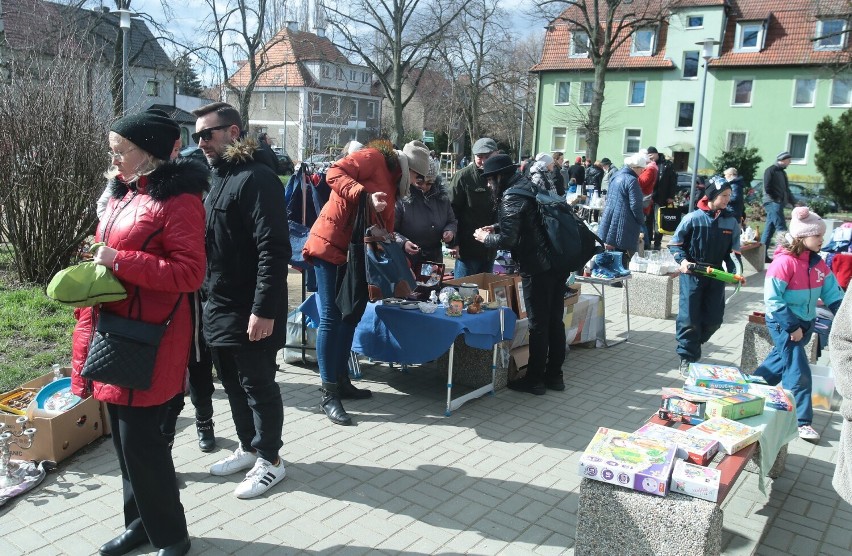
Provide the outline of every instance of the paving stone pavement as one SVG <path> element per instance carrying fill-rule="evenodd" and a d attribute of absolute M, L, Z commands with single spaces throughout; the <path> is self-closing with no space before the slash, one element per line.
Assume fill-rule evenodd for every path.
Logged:
<path fill-rule="evenodd" d="M 662 386 L 679 384 L 673 320 L 633 317 L 629 342 L 605 349 L 572 348 L 564 366 L 567 390 L 538 397 L 506 390 L 467 403 L 449 417 L 444 416 L 446 375 L 427 366 L 402 371 L 364 362 L 362 383 L 375 391 L 371 400 L 345 402 L 357 426 L 335 427 L 317 410 L 319 378 L 313 369 L 281 363 L 279 382 L 285 406 L 284 445 L 281 453 L 287 464 L 287 478 L 264 497 L 242 501 L 231 494 L 240 476 L 213 477 L 208 467 L 237 446 L 224 393 L 217 384 L 214 404 L 219 451 L 204 455 L 197 448 L 190 403 L 179 421 L 174 457 L 195 555 L 330 554 L 572 554 L 576 527 L 579 483 L 577 460 L 598 426 L 634 431 L 653 413 Z M 852 550 L 852 509 L 830 487 L 842 419 L 837 412 L 816 411 L 814 425 L 824 436 L 817 446 L 797 439 L 790 444 L 786 470 L 763 496 L 757 488 L 757 476 L 745 472 L 724 505 L 723 554 L 849 555 Z M 90 555 L 122 529 L 120 475 L 110 442 L 104 438 L 61 464 L 34 492 L 0 509 L 2 555 Z M 705 347 L 705 361 L 738 364 L 746 315 L 762 305 L 762 273 L 729 302 L 724 326 Z M 620 291 L 607 296 L 608 336 L 612 338 L 625 333 Z M 673 516 L 672 534 L 677 534 L 677 520 L 690 516 Z"/>

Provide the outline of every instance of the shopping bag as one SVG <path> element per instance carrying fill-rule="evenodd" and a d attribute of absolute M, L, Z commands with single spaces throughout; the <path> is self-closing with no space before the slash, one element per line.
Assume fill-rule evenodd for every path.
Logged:
<path fill-rule="evenodd" d="M 679 224 L 683 215 L 679 207 L 670 205 L 658 207 L 656 220 L 659 233 L 665 235 L 673 235 Z"/>
<path fill-rule="evenodd" d="M 286 346 L 284 350 L 284 359 L 286 363 L 296 363 L 302 361 L 303 322 L 302 313 L 295 309 L 288 314 L 286 325 Z M 317 328 L 313 327 L 308 323 L 305 336 L 305 361 L 313 363 L 317 361 L 316 350 Z"/>

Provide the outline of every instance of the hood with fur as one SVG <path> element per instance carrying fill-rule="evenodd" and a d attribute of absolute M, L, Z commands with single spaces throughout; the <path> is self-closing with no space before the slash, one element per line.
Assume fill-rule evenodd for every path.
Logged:
<path fill-rule="evenodd" d="M 196 160 L 188 158 L 179 158 L 166 162 L 144 177 L 146 181 L 146 194 L 157 200 L 162 200 L 185 193 L 202 194 L 209 189 L 209 180 L 210 172 L 206 165 Z M 110 180 L 109 185 L 112 197 L 123 198 L 130 186 L 116 177 Z"/>

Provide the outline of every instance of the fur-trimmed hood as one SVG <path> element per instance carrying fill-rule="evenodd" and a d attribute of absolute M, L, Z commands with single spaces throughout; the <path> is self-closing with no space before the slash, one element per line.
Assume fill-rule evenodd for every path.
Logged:
<path fill-rule="evenodd" d="M 188 158 L 178 158 L 160 165 L 152 172 L 141 178 L 146 180 L 146 194 L 157 200 L 164 200 L 185 193 L 202 194 L 209 190 L 210 185 L 209 181 L 210 173 L 209 168 L 199 161 Z M 135 184 L 128 185 L 118 177 L 111 179 L 109 185 L 112 197 L 123 198 L 129 189 L 136 188 Z"/>

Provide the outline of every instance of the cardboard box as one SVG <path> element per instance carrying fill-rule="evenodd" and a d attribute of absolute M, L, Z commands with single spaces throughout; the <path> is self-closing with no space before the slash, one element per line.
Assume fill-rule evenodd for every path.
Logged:
<path fill-rule="evenodd" d="M 508 376 L 508 380 L 512 381 L 522 377 L 525 375 L 527 366 L 529 361 L 529 345 L 524 345 L 510 350 L 509 355 Z"/>
<path fill-rule="evenodd" d="M 765 398 L 756 394 L 740 393 L 722 398 L 713 399 L 708 402 L 705 409 L 705 418 L 718 417 L 723 417 L 734 420 L 739 420 L 758 415 L 763 414 Z"/>
<path fill-rule="evenodd" d="M 12 458 L 22 460 L 49 460 L 60 462 L 103 435 L 103 431 L 100 402 L 91 397 L 85 399 L 69 410 L 53 417 L 33 417 L 28 425 L 37 429 L 32 446 L 23 450 L 17 446 L 12 446 Z M 21 385 L 21 388 L 40 388 L 51 382 L 54 378 L 51 372 Z M 0 421 L 14 427 L 16 415 L 0 415 Z M 64 376 L 70 376 L 70 367 L 62 369 Z"/>
<path fill-rule="evenodd" d="M 709 388 L 715 388 L 737 393 L 747 392 L 748 387 L 748 381 L 738 367 L 725 366 L 697 363 L 691 363 L 689 367 L 689 376 L 685 384 Z"/>
<path fill-rule="evenodd" d="M 719 447 L 715 440 L 694 437 L 681 430 L 652 423 L 647 423 L 634 433 L 637 435 L 654 438 L 667 443 L 674 443 L 678 448 L 677 457 L 688 460 L 698 465 L 706 465 L 711 461 L 718 451 Z"/>
<path fill-rule="evenodd" d="M 670 488 L 671 492 L 676 492 L 716 503 L 718 497 L 721 474 L 719 470 L 678 460 L 675 464 L 672 475 Z"/>
<path fill-rule="evenodd" d="M 473 283 L 477 285 L 479 291 L 479 295 L 487 302 L 494 301 L 497 297 L 495 290 L 502 290 L 506 295 L 506 300 L 508 305 L 513 311 L 518 312 L 518 303 L 516 295 L 514 294 L 515 286 L 515 281 L 512 276 L 489 273 L 480 273 L 459 278 L 444 281 L 445 286 L 449 285 L 458 288 L 464 283 Z"/>

